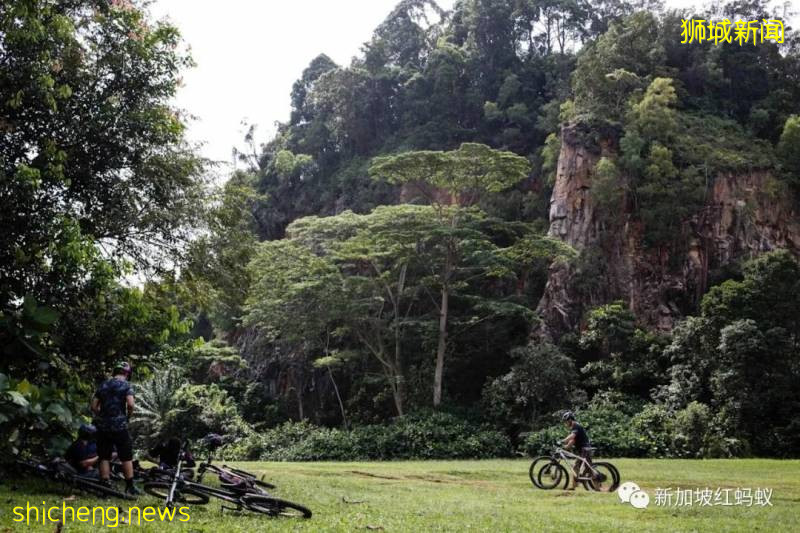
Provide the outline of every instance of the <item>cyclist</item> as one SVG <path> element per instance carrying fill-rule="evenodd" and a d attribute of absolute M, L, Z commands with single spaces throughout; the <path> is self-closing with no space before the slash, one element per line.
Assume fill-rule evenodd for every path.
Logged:
<path fill-rule="evenodd" d="M 116 448 L 117 456 L 122 463 L 122 468 L 126 484 L 126 493 L 133 495 L 140 494 L 133 482 L 133 457 L 132 442 L 128 429 L 128 419 L 134 409 L 134 393 L 129 381 L 132 371 L 131 365 L 126 362 L 118 362 L 113 368 L 112 377 L 101 384 L 95 393 L 91 403 L 91 408 L 95 415 L 95 424 L 97 428 L 97 446 L 100 463 L 99 468 L 100 479 L 102 483 L 109 484 L 110 470 L 110 463 L 114 449 Z"/>
<path fill-rule="evenodd" d="M 88 424 L 82 424 L 79 429 L 78 433 L 78 437 L 70 446 L 67 450 L 64 457 L 68 464 L 73 467 L 80 476 L 97 478 L 98 474 L 96 468 L 98 460 L 97 446 L 95 440 L 97 430 L 94 425 Z"/>
<path fill-rule="evenodd" d="M 567 448 L 573 448 L 576 454 L 585 459 L 591 464 L 591 450 L 589 438 L 585 429 L 576 420 L 574 413 L 570 411 L 566 411 L 562 416 L 562 420 L 570 431 L 568 436 L 562 440 L 562 444 Z M 573 472 L 572 482 L 569 490 L 574 490 L 577 483 L 577 478 L 583 461 L 577 459 L 572 468 Z"/>

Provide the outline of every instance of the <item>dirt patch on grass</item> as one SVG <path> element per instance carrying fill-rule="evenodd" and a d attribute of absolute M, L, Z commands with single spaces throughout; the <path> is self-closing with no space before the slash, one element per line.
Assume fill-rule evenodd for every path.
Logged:
<path fill-rule="evenodd" d="M 412 474 L 400 476 L 396 476 L 384 474 L 379 474 L 356 470 L 350 470 L 348 473 L 364 477 L 394 481 L 420 481 L 439 484 L 443 483 L 447 484 L 488 488 L 494 487 L 493 483 L 483 480 L 469 480 L 451 476 L 443 477 L 430 474 Z"/>
<path fill-rule="evenodd" d="M 375 474 L 367 472 L 353 470 L 348 472 L 350 473 L 361 476 L 381 479 L 394 480 L 402 481 L 404 479 L 398 477 Z"/>

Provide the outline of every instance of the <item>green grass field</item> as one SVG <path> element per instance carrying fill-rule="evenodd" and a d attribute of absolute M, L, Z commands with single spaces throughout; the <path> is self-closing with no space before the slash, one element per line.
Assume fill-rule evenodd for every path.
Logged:
<path fill-rule="evenodd" d="M 527 476 L 528 460 L 325 463 L 239 463 L 244 468 L 258 472 L 279 486 L 274 495 L 304 504 L 313 510 L 314 516 L 311 520 L 279 519 L 221 511 L 219 503 L 190 508 L 188 523 L 174 522 L 169 528 L 182 531 L 226 533 L 252 531 L 565 531 L 598 532 L 621 531 L 671 532 L 800 531 L 800 461 L 754 460 L 615 460 L 624 481 L 636 481 L 652 498 L 648 509 L 636 509 L 620 502 L 616 494 L 589 493 L 580 487 L 575 491 L 534 489 Z M 30 480 L 4 480 L 0 486 L 0 531 L 57 531 L 53 523 L 26 526 L 13 520 L 12 509 L 29 501 L 41 508 L 43 502 L 60 507 L 66 497 L 71 506 L 118 505 L 124 510 L 135 502 L 99 499 L 80 494 L 63 494 Z M 772 488 L 771 506 L 720 506 L 665 507 L 655 505 L 655 488 L 685 488 Z M 144 531 L 164 531 L 167 527 L 158 521 L 139 525 L 119 524 L 124 529 Z M 101 531 L 102 525 L 67 523 L 62 531 Z M 136 504 L 143 506 L 159 504 L 155 499 L 144 495 Z"/>

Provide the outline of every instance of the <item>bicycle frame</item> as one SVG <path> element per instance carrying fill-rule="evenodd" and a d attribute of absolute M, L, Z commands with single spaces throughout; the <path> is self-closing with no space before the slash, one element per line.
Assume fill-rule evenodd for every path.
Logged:
<path fill-rule="evenodd" d="M 215 474 L 219 475 L 223 473 L 228 473 L 221 468 L 217 466 L 212 464 L 213 458 L 213 453 L 211 450 L 206 461 L 199 464 L 197 468 L 198 477 L 196 482 L 201 483 L 204 475 L 207 470 Z"/>
<path fill-rule="evenodd" d="M 213 458 L 213 450 L 209 452 L 208 459 L 198 465 L 196 482 L 201 483 L 206 472 L 211 472 L 218 476 L 226 476 L 238 479 L 256 492 L 267 494 L 265 490 L 259 488 L 257 485 L 261 484 L 264 488 L 272 489 L 275 486 L 261 481 L 254 475 L 249 473 L 237 470 L 225 464 L 219 466 L 212 464 Z"/>
<path fill-rule="evenodd" d="M 559 463 L 567 463 L 567 471 L 575 473 L 576 481 L 592 481 L 599 473 L 586 458 L 577 455 L 559 447 L 556 447 L 552 455 L 552 458 Z M 569 462 L 575 460 L 581 461 L 581 466 L 577 472 L 575 472 Z M 591 474 L 590 477 L 581 477 L 581 474 L 588 468 Z"/>
<path fill-rule="evenodd" d="M 198 468 L 198 482 L 187 481 L 181 474 L 181 470 L 183 459 L 183 453 L 181 453 L 171 483 L 167 499 L 165 503 L 168 507 L 173 504 L 175 497 L 175 493 L 187 488 L 192 490 L 236 505 L 236 508 L 226 508 L 230 510 L 241 510 L 243 506 L 241 499 L 246 492 L 240 493 L 234 490 L 210 487 L 200 483 L 202 476 L 206 469 L 214 471 L 219 468 L 209 463 L 201 463 Z"/>

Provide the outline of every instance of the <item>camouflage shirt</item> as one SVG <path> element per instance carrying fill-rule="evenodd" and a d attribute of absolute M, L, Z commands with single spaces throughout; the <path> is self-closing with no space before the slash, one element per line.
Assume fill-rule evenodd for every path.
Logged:
<path fill-rule="evenodd" d="M 127 404 L 127 396 L 134 396 L 133 388 L 128 381 L 112 378 L 101 384 L 94 396 L 100 401 L 100 410 L 95 419 L 94 422 L 98 430 L 107 432 L 124 430 L 128 427 Z"/>

